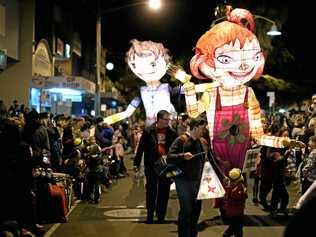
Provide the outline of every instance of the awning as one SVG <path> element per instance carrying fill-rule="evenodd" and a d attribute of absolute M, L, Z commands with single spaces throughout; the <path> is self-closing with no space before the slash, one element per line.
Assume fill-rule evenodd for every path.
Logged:
<path fill-rule="evenodd" d="M 31 87 L 36 88 L 48 89 L 53 88 L 64 88 L 81 90 L 90 93 L 94 94 L 96 89 L 95 85 L 96 84 L 83 77 L 75 76 L 55 76 L 46 78 L 42 77 L 33 77 L 32 80 Z"/>

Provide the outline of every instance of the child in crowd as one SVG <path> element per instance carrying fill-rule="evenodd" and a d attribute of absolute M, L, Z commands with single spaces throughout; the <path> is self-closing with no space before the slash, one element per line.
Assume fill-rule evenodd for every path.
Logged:
<path fill-rule="evenodd" d="M 101 149 L 98 145 L 94 144 L 96 145 L 91 145 L 89 148 L 89 153 L 87 163 L 88 170 L 87 175 L 87 188 L 89 201 L 95 203 L 95 204 L 99 203 L 100 193 L 100 187 L 101 177 L 103 170 L 102 163 L 100 155 L 101 155 Z"/>
<path fill-rule="evenodd" d="M 245 205 L 245 202 L 247 198 L 247 192 L 241 170 L 237 168 L 234 168 L 229 171 L 229 181 L 225 187 L 226 193 L 224 197 L 224 219 L 228 224 L 229 226 L 223 234 L 223 237 L 235 236 L 236 237 L 243 237 L 243 221 Z"/>
<path fill-rule="evenodd" d="M 124 163 L 124 153 L 125 153 L 124 149 L 124 145 L 125 141 L 123 136 L 118 136 L 116 142 L 115 140 L 114 149 L 115 155 L 118 163 L 117 166 L 117 172 L 118 177 L 123 177 L 127 174 L 127 170 Z"/>

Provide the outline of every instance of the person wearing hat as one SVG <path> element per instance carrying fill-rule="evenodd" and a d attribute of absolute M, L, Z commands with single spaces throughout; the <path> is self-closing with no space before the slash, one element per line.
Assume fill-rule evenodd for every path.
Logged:
<path fill-rule="evenodd" d="M 245 202 L 247 198 L 247 192 L 241 170 L 238 168 L 234 168 L 229 171 L 228 177 L 229 175 L 229 181 L 225 188 L 226 193 L 224 197 L 224 207 L 223 205 L 224 213 L 224 221 L 229 225 L 223 234 L 223 237 L 235 236 L 236 237 L 243 237 L 243 221 L 245 205 Z"/>

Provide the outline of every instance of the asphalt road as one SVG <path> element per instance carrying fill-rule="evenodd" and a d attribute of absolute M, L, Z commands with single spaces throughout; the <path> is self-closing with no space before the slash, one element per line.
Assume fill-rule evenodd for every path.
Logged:
<path fill-rule="evenodd" d="M 68 223 L 60 224 L 50 225 L 45 237 L 98 237 L 102 236 L 113 237 L 145 237 L 177 236 L 177 227 L 176 223 L 178 210 L 178 201 L 174 190 L 172 191 L 169 200 L 166 224 L 153 224 L 149 225 L 144 223 L 146 217 L 145 200 L 145 187 L 144 179 L 140 178 L 135 178 L 133 171 L 129 170 L 129 176 L 118 180 L 114 183 L 110 189 L 103 192 L 101 200 L 99 204 L 79 203 L 73 207 L 70 214 Z M 246 217 L 244 229 L 244 237 L 281 237 L 288 219 L 281 215 L 274 220 L 258 206 L 252 204 L 252 195 L 250 191 L 246 207 Z M 199 237 L 212 237 L 221 236 L 221 234 L 227 227 L 220 221 L 218 210 L 211 208 L 211 204 L 210 200 L 204 200 L 203 207 L 199 222 Z M 290 198 L 290 208 L 297 198 L 298 189 L 295 185 L 289 186 Z M 127 155 L 126 165 L 131 168 L 131 161 Z"/>

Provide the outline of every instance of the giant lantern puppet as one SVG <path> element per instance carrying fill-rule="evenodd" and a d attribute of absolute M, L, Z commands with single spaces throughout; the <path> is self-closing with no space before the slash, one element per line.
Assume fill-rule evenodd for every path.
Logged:
<path fill-rule="evenodd" d="M 150 41 L 139 41 L 135 39 L 131 41 L 132 46 L 126 54 L 126 58 L 128 65 L 134 74 L 145 82 L 147 85 L 140 88 L 141 100 L 137 97 L 133 99 L 125 111 L 109 116 L 104 119 L 104 123 L 112 124 L 122 120 L 131 116 L 134 111 L 139 107 L 141 101 L 142 101 L 146 112 L 146 126 L 149 126 L 156 121 L 156 114 L 161 110 L 165 110 L 174 115 L 176 114 L 174 107 L 171 102 L 170 98 L 169 85 L 166 83 L 161 83 L 160 80 L 166 73 L 168 64 L 170 60 L 170 56 L 168 55 L 168 51 L 161 43 L 157 43 Z"/>
<path fill-rule="evenodd" d="M 242 169 L 246 152 L 252 138 L 258 144 L 273 147 L 280 148 L 291 145 L 302 145 L 286 137 L 278 137 L 265 135 L 261 121 L 261 115 L 260 106 L 252 89 L 244 84 L 254 78 L 259 78 L 263 71 L 264 65 L 264 57 L 257 38 L 253 32 L 255 27 L 253 16 L 248 10 L 242 9 L 235 9 L 232 11 L 228 11 L 226 20 L 217 24 L 200 37 L 195 48 L 195 54 L 190 62 L 190 68 L 193 75 L 199 79 L 214 79 L 213 83 L 205 83 L 196 85 L 190 81 L 191 76 L 187 74 L 182 70 L 176 67 L 171 68 L 171 73 L 179 80 L 184 83 L 184 87 L 187 111 L 190 117 L 195 117 L 204 112 L 206 112 L 211 143 L 213 149 L 216 156 L 220 161 L 220 166 L 226 175 L 231 168 L 238 168 Z M 197 101 L 196 92 L 203 92 L 201 98 Z"/>

